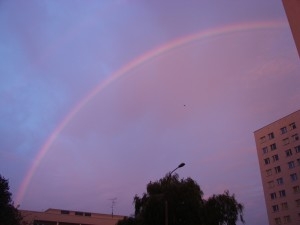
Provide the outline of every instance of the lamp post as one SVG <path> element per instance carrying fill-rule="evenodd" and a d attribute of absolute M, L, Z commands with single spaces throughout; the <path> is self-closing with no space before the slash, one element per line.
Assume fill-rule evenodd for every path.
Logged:
<path fill-rule="evenodd" d="M 169 176 L 171 176 L 173 172 L 175 172 L 177 169 L 182 167 L 185 166 L 185 163 L 182 163 L 178 165 L 175 169 L 170 172 L 169 171 Z"/>
<path fill-rule="evenodd" d="M 165 203 L 165 225 L 168 225 L 168 202 L 166 198 Z M 182 163 L 178 165 L 175 169 L 168 173 L 168 176 L 171 177 L 172 173 L 176 171 L 178 169 L 186 165 L 184 164 L 186 163 Z"/>

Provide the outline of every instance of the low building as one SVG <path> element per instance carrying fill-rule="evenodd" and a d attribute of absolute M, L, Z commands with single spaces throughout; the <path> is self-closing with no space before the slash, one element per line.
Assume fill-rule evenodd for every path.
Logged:
<path fill-rule="evenodd" d="M 125 216 L 107 214 L 93 213 L 89 212 L 75 211 L 55 209 L 50 208 L 43 212 L 24 210 L 20 210 L 23 218 L 23 221 L 30 225 L 114 225 L 120 220 L 122 220 Z"/>

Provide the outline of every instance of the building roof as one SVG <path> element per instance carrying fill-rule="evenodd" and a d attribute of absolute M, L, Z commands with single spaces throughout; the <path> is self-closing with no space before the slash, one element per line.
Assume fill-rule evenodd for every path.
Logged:
<path fill-rule="evenodd" d="M 115 225 L 118 221 L 123 219 L 126 216 L 117 215 L 105 214 L 88 212 L 78 211 L 66 210 L 50 208 L 43 212 L 26 210 L 20 210 L 22 216 L 24 221 L 29 222 L 39 221 L 60 223 L 86 224 L 95 225 Z"/>

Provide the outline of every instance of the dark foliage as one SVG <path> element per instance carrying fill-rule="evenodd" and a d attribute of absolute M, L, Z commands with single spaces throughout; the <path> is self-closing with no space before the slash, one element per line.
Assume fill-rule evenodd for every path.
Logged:
<path fill-rule="evenodd" d="M 244 223 L 243 214 L 243 205 L 237 202 L 234 195 L 230 195 L 228 190 L 223 193 L 225 194 L 219 195 L 214 195 L 207 200 L 205 204 L 206 220 L 206 224 L 215 225 L 235 225 L 237 220 L 238 220 L 238 216 L 240 216 L 240 220 Z"/>
<path fill-rule="evenodd" d="M 3 177 L 0 174 L 0 225 L 20 225 L 22 220 L 21 216 L 19 212 L 13 205 L 12 199 L 11 198 L 11 194 L 9 191 L 9 185 L 8 180 L 7 180 Z"/>
<path fill-rule="evenodd" d="M 179 180 L 177 175 L 172 176 L 168 175 L 156 182 L 150 182 L 147 186 L 147 193 L 144 193 L 141 198 L 137 196 L 134 197 L 135 209 L 135 218 L 148 225 L 161 225 L 165 224 L 166 216 L 164 215 L 168 214 L 168 225 L 198 225 L 202 218 L 201 213 L 203 205 L 202 197 L 203 193 L 197 183 L 190 178 Z"/>
<path fill-rule="evenodd" d="M 117 225 L 138 225 L 138 223 L 137 223 L 135 218 L 131 217 L 125 217 L 125 218 L 117 223 Z"/>
<path fill-rule="evenodd" d="M 150 182 L 147 186 L 147 192 L 140 197 L 136 195 L 134 199 L 135 212 L 134 217 L 126 218 L 118 223 L 118 225 L 202 225 L 236 225 L 238 218 L 244 223 L 243 216 L 243 205 L 237 202 L 234 195 L 230 195 L 228 191 L 225 191 L 224 194 L 218 195 L 214 195 L 207 200 L 202 199 L 203 193 L 198 184 L 192 178 L 182 179 L 180 181 L 177 174 L 173 175 L 167 174 L 166 176 L 158 181 Z"/>

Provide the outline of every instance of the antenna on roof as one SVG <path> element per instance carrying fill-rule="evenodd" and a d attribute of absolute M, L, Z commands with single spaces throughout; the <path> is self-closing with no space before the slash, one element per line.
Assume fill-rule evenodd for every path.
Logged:
<path fill-rule="evenodd" d="M 108 199 L 111 200 L 112 215 L 112 219 L 113 218 L 114 212 L 114 207 L 116 203 L 117 198 L 116 197 L 114 198 Z"/>

